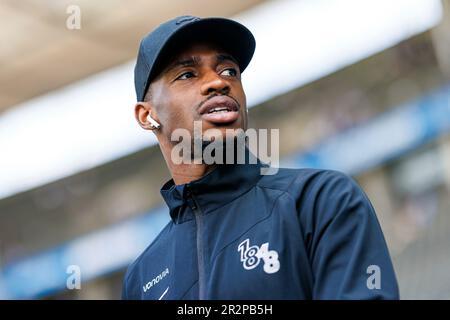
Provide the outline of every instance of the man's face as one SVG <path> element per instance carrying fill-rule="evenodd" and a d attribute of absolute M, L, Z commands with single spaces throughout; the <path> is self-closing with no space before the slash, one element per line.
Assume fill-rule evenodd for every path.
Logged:
<path fill-rule="evenodd" d="M 185 128 L 193 135 L 194 121 L 201 121 L 203 131 L 213 128 L 221 130 L 222 135 L 225 139 L 225 129 L 236 129 L 241 128 L 246 130 L 247 124 L 246 98 L 242 87 L 240 71 L 238 65 L 232 56 L 215 46 L 207 44 L 193 44 L 175 56 L 163 71 L 151 84 L 151 94 L 150 101 L 161 124 L 161 133 L 170 140 L 171 133 L 178 128 Z M 203 136 L 204 140 L 209 140 L 208 136 Z"/>

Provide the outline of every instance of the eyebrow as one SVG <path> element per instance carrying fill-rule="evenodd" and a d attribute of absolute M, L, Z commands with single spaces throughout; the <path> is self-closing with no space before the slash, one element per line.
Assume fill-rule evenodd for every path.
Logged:
<path fill-rule="evenodd" d="M 220 53 L 221 54 L 217 54 L 216 57 L 219 62 L 230 61 L 234 63 L 239 66 L 238 62 L 237 61 L 233 56 L 228 54 Z"/>
<path fill-rule="evenodd" d="M 194 56 L 186 58 L 185 59 L 177 60 L 171 64 L 170 64 L 166 70 L 167 71 L 169 71 L 175 68 L 179 67 L 183 67 L 194 66 L 199 64 L 200 60 L 198 57 Z"/>
<path fill-rule="evenodd" d="M 186 58 L 178 60 L 177 60 L 171 64 L 167 67 L 165 72 L 168 72 L 178 67 L 188 67 L 195 66 L 199 64 L 200 64 L 201 58 L 197 56 L 193 56 Z M 230 61 L 238 65 L 239 65 L 236 59 L 232 56 L 228 54 L 220 53 L 216 55 L 217 62 L 221 63 L 226 61 Z"/>

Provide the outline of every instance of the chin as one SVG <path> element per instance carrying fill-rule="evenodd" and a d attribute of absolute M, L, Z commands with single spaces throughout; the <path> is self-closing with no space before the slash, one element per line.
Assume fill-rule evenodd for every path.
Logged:
<path fill-rule="evenodd" d="M 208 130 L 212 129 L 216 130 L 220 130 L 222 134 L 222 138 L 226 138 L 227 134 L 229 136 L 234 136 L 237 134 L 234 132 L 227 132 L 227 130 L 238 131 L 236 130 L 241 129 L 245 131 L 245 129 L 240 121 L 236 121 L 236 122 L 229 124 L 222 124 L 218 125 L 214 124 L 208 124 L 203 126 L 203 136 L 208 140 L 216 135 L 214 132 L 208 132 Z"/>

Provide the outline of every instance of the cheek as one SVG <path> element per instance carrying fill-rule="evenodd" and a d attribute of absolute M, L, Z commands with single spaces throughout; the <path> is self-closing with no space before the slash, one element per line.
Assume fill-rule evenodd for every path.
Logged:
<path fill-rule="evenodd" d="M 246 121 L 247 115 L 247 111 L 246 96 L 244 91 L 243 90 L 242 85 L 241 85 L 236 88 L 236 94 L 235 96 L 240 105 L 241 109 L 240 112 L 244 120 L 245 119 Z"/>
<path fill-rule="evenodd" d="M 238 101 L 243 108 L 246 107 L 246 96 L 243 88 L 242 83 L 238 82 L 240 83 L 236 83 L 233 87 L 232 93 L 234 96 Z"/>
<path fill-rule="evenodd" d="M 165 108 L 163 113 L 164 115 L 164 123 L 169 130 L 172 131 L 178 128 L 184 128 L 189 130 L 193 128 L 194 114 L 195 103 L 191 101 L 187 95 L 182 96 L 184 97 L 168 97 L 166 101 L 167 103 L 161 108 Z"/>

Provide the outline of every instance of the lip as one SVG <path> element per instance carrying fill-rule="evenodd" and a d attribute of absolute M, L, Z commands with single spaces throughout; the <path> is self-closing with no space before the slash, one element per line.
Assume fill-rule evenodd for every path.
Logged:
<path fill-rule="evenodd" d="M 239 106 L 235 100 L 227 96 L 215 96 L 204 103 L 199 109 L 199 113 L 203 119 L 212 123 L 217 124 L 224 124 L 233 122 L 237 120 L 239 116 Z M 209 113 L 212 109 L 221 107 L 229 109 L 230 111 L 217 112 Z"/>

